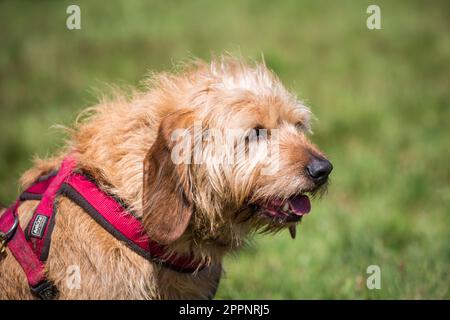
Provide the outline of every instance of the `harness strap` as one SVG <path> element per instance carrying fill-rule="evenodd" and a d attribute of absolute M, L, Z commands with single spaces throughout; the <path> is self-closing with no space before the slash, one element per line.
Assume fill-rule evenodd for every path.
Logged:
<path fill-rule="evenodd" d="M 56 176 L 50 177 L 49 179 L 38 182 L 40 185 L 27 192 L 43 192 L 41 201 L 37 207 L 28 225 L 27 235 L 35 254 L 38 255 L 41 261 L 46 261 L 48 256 L 51 238 L 50 236 L 54 226 L 55 212 L 55 200 L 63 183 L 67 180 L 76 166 L 76 160 L 68 155 L 64 160 Z"/>
<path fill-rule="evenodd" d="M 16 225 L 15 231 L 13 226 L 16 219 L 18 218 L 15 213 L 19 203 L 17 202 L 5 212 L 1 218 L 0 223 L 0 231 L 5 234 L 9 230 L 13 230 L 13 235 L 4 240 L 8 241 L 8 246 L 16 259 L 20 264 L 26 275 L 30 286 L 34 286 L 40 283 L 44 278 L 44 266 L 40 260 L 36 257 L 28 244 L 27 244 L 24 233 L 20 225 Z"/>
<path fill-rule="evenodd" d="M 82 174 L 74 172 L 76 165 L 76 160 L 70 156 L 64 159 L 58 172 L 54 172 L 42 177 L 35 183 L 24 191 L 14 205 L 7 209 L 0 219 L 0 254 L 6 244 L 26 274 L 31 291 L 41 299 L 52 299 L 57 296 L 58 291 L 54 284 L 46 278 L 46 273 L 44 263 L 48 256 L 56 214 L 55 203 L 58 196 L 63 195 L 69 198 L 83 209 L 98 223 L 113 236 L 122 241 L 131 249 L 146 259 L 178 272 L 189 273 L 202 270 L 206 264 L 194 259 L 192 255 L 177 256 L 168 254 L 167 247 L 160 244 L 149 238 L 140 220 L 117 199 L 101 190 L 95 183 Z M 29 223 L 25 233 L 19 225 L 17 211 L 22 201 L 27 200 L 41 200 L 36 209 Z"/>
<path fill-rule="evenodd" d="M 14 205 L 7 209 L 7 210 L 0 218 L 0 235 L 2 235 L 3 241 L 2 246 L 7 244 L 8 247 L 18 263 L 19 263 L 25 274 L 31 290 L 35 295 L 44 300 L 56 298 L 58 291 L 52 282 L 48 281 L 46 277 L 44 264 L 39 260 L 26 240 L 24 232 L 18 222 L 17 209 L 21 203 L 19 199 Z"/>
<path fill-rule="evenodd" d="M 42 241 L 30 242 L 28 237 L 18 223 L 13 235 L 4 240 L 4 246 L 6 244 L 26 275 L 32 293 L 41 299 L 46 300 L 54 299 L 58 295 L 58 291 L 55 285 L 47 279 L 45 267 L 43 263 L 46 259 L 42 259 L 35 253 L 41 250 L 42 245 Z M 28 200 L 41 200 L 41 201 L 31 220 L 34 224 L 29 224 L 35 231 L 41 228 L 41 239 L 49 229 L 45 220 L 53 218 L 53 204 L 50 211 L 49 209 L 43 211 L 48 214 L 44 217 L 39 215 L 38 210 L 42 203 L 46 205 L 57 196 L 53 192 L 59 188 L 62 182 L 70 173 L 75 164 L 75 160 L 68 158 L 64 161 L 58 174 L 54 173 L 47 176 L 42 177 L 35 183 L 24 191 L 14 205 L 9 208 L 0 218 L 0 231 L 3 233 L 14 224 L 10 221 L 14 221 L 18 219 L 17 210 L 22 202 Z M 53 199 L 44 200 L 46 196 Z M 47 227 L 42 230 L 42 226 Z M 50 236 L 47 240 L 50 242 Z"/>
<path fill-rule="evenodd" d="M 166 247 L 149 238 L 140 220 L 121 205 L 119 201 L 108 195 L 99 189 L 97 185 L 82 174 L 75 173 L 70 176 L 62 186 L 60 192 L 69 198 L 82 208 L 98 223 L 106 230 L 118 239 L 125 243 L 131 249 L 146 259 L 157 263 L 178 272 L 187 273 L 192 273 L 203 266 L 191 256 L 168 256 Z"/>

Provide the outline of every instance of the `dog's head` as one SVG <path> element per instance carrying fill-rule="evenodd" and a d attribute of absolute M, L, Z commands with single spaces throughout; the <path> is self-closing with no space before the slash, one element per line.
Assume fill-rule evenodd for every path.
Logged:
<path fill-rule="evenodd" d="M 332 166 L 325 156 L 308 138 L 311 114 L 309 110 L 282 86 L 278 79 L 263 65 L 249 66 L 239 61 L 226 59 L 210 65 L 202 64 L 183 77 L 173 77 L 171 86 L 178 103 L 176 110 L 162 119 L 157 137 L 144 162 L 145 172 L 144 177 L 144 217 L 152 227 L 149 231 L 151 236 L 161 243 L 172 243 L 184 233 L 192 234 L 199 242 L 210 241 L 226 244 L 237 243 L 249 232 L 256 230 L 274 231 L 287 227 L 294 232 L 296 223 L 310 211 L 310 196 L 322 191 L 326 185 Z"/>

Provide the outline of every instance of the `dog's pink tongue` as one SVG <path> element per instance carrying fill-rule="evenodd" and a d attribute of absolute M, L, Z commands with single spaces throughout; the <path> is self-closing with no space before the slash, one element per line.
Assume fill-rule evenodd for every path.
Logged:
<path fill-rule="evenodd" d="M 309 200 L 308 196 L 304 195 L 300 195 L 290 199 L 289 200 L 290 205 L 293 212 L 297 215 L 301 216 L 310 212 L 311 208 L 310 200 Z"/>

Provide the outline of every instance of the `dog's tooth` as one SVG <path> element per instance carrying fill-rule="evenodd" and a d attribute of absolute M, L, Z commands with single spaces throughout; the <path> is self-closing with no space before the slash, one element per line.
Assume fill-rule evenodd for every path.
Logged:
<path fill-rule="evenodd" d="M 296 225 L 292 225 L 289 227 L 289 231 L 292 239 L 295 239 L 296 237 Z"/>
<path fill-rule="evenodd" d="M 286 202 L 283 207 L 283 211 L 288 212 L 289 210 L 289 204 Z"/>

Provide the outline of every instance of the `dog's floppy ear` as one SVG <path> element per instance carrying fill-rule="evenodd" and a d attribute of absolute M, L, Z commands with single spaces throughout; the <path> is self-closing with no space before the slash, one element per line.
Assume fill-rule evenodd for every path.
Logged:
<path fill-rule="evenodd" d="M 193 209 L 191 200 L 188 196 L 189 186 L 185 172 L 186 168 L 185 164 L 175 165 L 171 158 L 171 152 L 173 147 L 176 142 L 171 141 L 172 130 L 186 128 L 189 120 L 189 113 L 183 113 L 177 112 L 164 118 L 160 125 L 157 137 L 153 145 L 147 154 L 144 161 L 143 202 L 143 211 L 144 209 L 143 221 L 150 238 L 162 244 L 169 244 L 178 239 L 185 231 L 189 223 Z"/>

